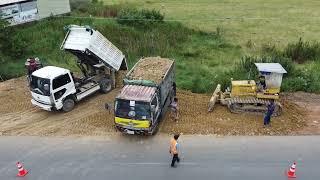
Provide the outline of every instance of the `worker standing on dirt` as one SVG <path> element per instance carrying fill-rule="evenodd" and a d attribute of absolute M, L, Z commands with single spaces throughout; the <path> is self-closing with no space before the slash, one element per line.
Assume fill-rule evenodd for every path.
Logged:
<path fill-rule="evenodd" d="M 172 87 L 173 93 L 173 97 L 176 97 L 176 84 L 177 83 L 173 82 Z"/>
<path fill-rule="evenodd" d="M 275 107 L 274 100 L 271 100 L 267 107 L 267 111 L 265 116 L 264 119 L 264 127 L 268 126 L 272 126 L 270 124 L 272 114 L 273 114 Z"/>
<path fill-rule="evenodd" d="M 180 135 L 181 134 L 175 134 L 173 138 L 171 139 L 170 143 L 170 147 L 169 152 L 172 156 L 171 168 L 172 167 L 176 167 L 174 166 L 176 161 L 179 163 L 180 161 L 180 157 L 179 159 L 178 152 L 179 148 L 178 147 L 179 145 L 177 141 Z"/>
<path fill-rule="evenodd" d="M 43 67 L 39 59 L 40 58 L 35 57 L 37 58 L 30 57 L 32 58 L 28 58 L 25 63 L 25 67 L 27 70 L 29 82 L 31 80 L 30 78 L 32 73 L 37 70 Z"/>
<path fill-rule="evenodd" d="M 171 117 L 174 118 L 175 121 L 178 121 L 179 116 L 178 107 L 178 98 L 175 97 L 170 105 L 171 111 Z"/>

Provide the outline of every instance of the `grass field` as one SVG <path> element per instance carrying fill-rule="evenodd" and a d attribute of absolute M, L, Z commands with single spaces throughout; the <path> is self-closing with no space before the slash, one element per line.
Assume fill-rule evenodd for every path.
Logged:
<path fill-rule="evenodd" d="M 166 20 L 178 20 L 195 29 L 199 29 L 205 31 L 214 31 L 218 28 L 222 29 L 226 38 L 232 42 L 245 46 L 249 42 L 256 45 L 258 47 L 262 45 L 271 43 L 280 46 L 284 46 L 289 42 L 296 41 L 301 37 L 306 40 L 320 40 L 320 1 L 316 0 L 253 0 L 166 0 L 104 0 L 105 4 L 131 3 L 139 8 L 157 9 L 164 13 Z"/>
<path fill-rule="evenodd" d="M 158 0 L 138 1 L 128 0 L 116 1 L 104 0 L 105 7 L 98 3 L 84 4 L 77 2 L 86 0 L 75 0 L 74 9 L 70 17 L 56 17 L 7 29 L 7 35 L 0 31 L 0 75 L 6 79 L 23 75 L 25 71 L 23 67 L 25 59 L 31 56 L 37 56 L 44 61 L 46 65 L 52 65 L 65 67 L 76 70 L 73 56 L 59 49 L 65 33 L 63 27 L 70 24 L 89 25 L 101 32 L 126 55 L 130 69 L 141 56 L 160 56 L 175 59 L 177 63 L 177 84 L 179 88 L 190 90 L 199 93 L 211 93 L 213 89 L 218 83 L 222 83 L 224 87 L 229 83 L 232 76 L 235 80 L 248 78 L 248 74 L 252 75 L 251 70 L 245 67 L 261 59 L 255 59 L 254 56 L 261 56 L 266 54 L 274 61 L 272 56 L 280 54 L 281 58 L 276 58 L 276 62 L 282 62 L 288 65 L 287 57 L 290 61 L 289 66 L 299 67 L 284 79 L 284 90 L 289 91 L 304 90 L 302 91 L 320 92 L 320 43 L 311 44 L 305 41 L 320 41 L 320 13 L 318 9 L 320 2 L 308 0 L 304 1 L 293 0 L 288 2 L 282 0 L 274 1 L 248 0 L 232 1 L 226 0 L 172 1 Z M 166 22 L 154 23 L 146 25 L 121 23 L 117 20 L 119 13 L 123 10 L 130 12 L 135 7 L 141 9 L 156 9 L 165 15 Z M 293 55 L 301 55 L 303 61 L 299 64 L 287 54 L 285 50 L 290 42 L 294 42 Z M 241 59 L 247 55 L 254 57 L 245 62 L 243 67 L 238 66 Z M 300 36 L 304 41 L 303 48 L 297 47 Z M 95 16 L 104 16 L 95 18 L 89 18 L 89 14 Z M 1 38 L 7 39 L 9 36 L 9 40 L 3 41 Z"/>

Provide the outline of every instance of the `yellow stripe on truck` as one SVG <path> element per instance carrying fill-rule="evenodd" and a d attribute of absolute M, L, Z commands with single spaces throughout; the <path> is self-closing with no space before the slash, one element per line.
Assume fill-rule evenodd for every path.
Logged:
<path fill-rule="evenodd" d="M 150 121 L 146 120 L 135 120 L 123 118 L 117 117 L 115 117 L 115 123 L 119 125 L 126 126 L 131 126 L 131 124 L 133 128 L 149 128 L 150 126 Z"/>

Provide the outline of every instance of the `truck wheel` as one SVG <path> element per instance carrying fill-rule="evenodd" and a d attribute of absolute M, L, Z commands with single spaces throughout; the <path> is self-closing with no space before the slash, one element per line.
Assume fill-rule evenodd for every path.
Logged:
<path fill-rule="evenodd" d="M 111 80 L 110 80 L 106 78 L 102 78 L 100 81 L 99 86 L 100 84 L 100 91 L 103 93 L 107 93 L 111 91 L 112 89 L 112 84 Z"/>
<path fill-rule="evenodd" d="M 159 128 L 160 124 L 158 123 L 159 124 L 155 127 L 154 127 L 153 131 L 148 134 L 149 135 L 153 136 L 153 135 L 157 134 L 157 131 L 158 133 L 160 126 Z"/>
<path fill-rule="evenodd" d="M 62 109 L 64 112 L 68 112 L 72 110 L 74 107 L 75 103 L 73 99 L 69 98 L 64 100 Z"/>

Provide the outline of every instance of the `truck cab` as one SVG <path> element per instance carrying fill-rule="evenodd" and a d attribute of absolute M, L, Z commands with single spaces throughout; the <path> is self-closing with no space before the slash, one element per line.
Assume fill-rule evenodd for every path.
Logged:
<path fill-rule="evenodd" d="M 119 95 L 116 97 L 115 104 L 115 119 L 116 127 L 121 131 L 125 132 L 129 134 L 144 134 L 153 133 L 155 128 L 158 123 L 158 119 L 161 113 L 161 110 L 159 100 L 159 95 L 156 87 L 151 87 L 135 85 L 125 85 Z"/>
<path fill-rule="evenodd" d="M 69 100 L 65 101 L 69 98 L 74 98 L 70 96 L 76 93 L 75 83 L 69 70 L 63 68 L 51 66 L 47 66 L 40 69 L 31 74 L 30 88 L 32 97 L 31 101 L 33 105 L 37 106 L 45 110 L 50 111 L 59 109 L 64 108 L 64 110 L 68 110 L 72 105 Z"/>

